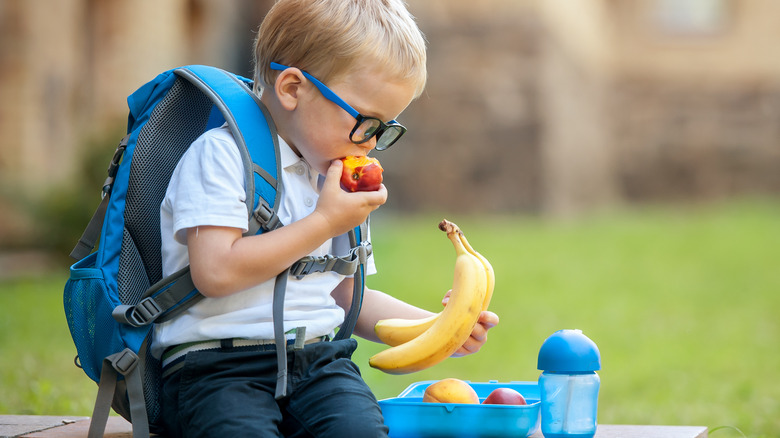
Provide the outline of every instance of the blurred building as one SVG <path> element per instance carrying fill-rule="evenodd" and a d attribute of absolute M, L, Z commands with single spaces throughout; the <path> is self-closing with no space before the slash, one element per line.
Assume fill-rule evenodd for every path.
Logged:
<path fill-rule="evenodd" d="M 431 83 L 425 96 L 406 111 L 404 118 L 425 124 L 414 128 L 416 144 L 387 156 L 397 164 L 388 166 L 394 184 L 390 202 L 414 209 L 432 203 L 437 208 L 500 211 L 527 211 L 567 215 L 624 202 L 715 199 L 743 194 L 780 194 L 780 59 L 773 54 L 773 44 L 780 35 L 780 2 L 769 0 L 496 0 L 482 2 L 429 1 L 415 9 L 429 38 Z M 446 174 L 434 171 L 436 160 L 443 160 Z"/>
<path fill-rule="evenodd" d="M 252 42 L 257 26 L 273 1 L 253 0 L 218 1 L 214 0 L 0 0 L 0 247 L 7 241 L 17 242 L 32 225 L 26 207 L 40 201 L 50 191 L 72 183 L 83 170 L 79 163 L 96 148 L 105 149 L 105 167 L 118 141 L 123 135 L 127 117 L 126 96 L 160 72 L 178 66 L 193 63 L 216 65 L 244 75 L 251 74 Z M 94 200 L 97 192 L 84 193 Z"/>
<path fill-rule="evenodd" d="M 425 94 L 400 117 L 410 130 L 407 138 L 382 158 L 391 192 L 388 209 L 571 214 L 622 202 L 707 199 L 746 194 L 780 193 L 780 61 L 771 48 L 780 35 L 780 1 L 765 0 L 410 0 L 410 5 L 428 39 L 430 82 Z M 213 64 L 249 76 L 253 33 L 272 0 L 164 0 L 0 0 L 0 237 L 25 217 L 9 210 L 19 196 L 33 198 L 72 179 L 84 148 L 90 139 L 120 139 L 126 114 L 125 97 L 159 71 L 187 63 Z"/>

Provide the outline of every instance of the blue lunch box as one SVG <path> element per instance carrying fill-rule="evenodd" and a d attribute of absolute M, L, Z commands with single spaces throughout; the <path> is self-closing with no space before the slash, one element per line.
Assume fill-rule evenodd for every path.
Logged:
<path fill-rule="evenodd" d="M 528 437 L 538 431 L 540 423 L 540 396 L 537 382 L 466 382 L 476 391 L 481 403 L 495 388 L 504 387 L 516 390 L 526 399 L 527 405 L 520 405 L 433 403 L 422 401 L 425 389 L 437 380 L 414 382 L 396 397 L 379 401 L 391 438 L 473 437 L 488 438 L 499 438 Z"/>

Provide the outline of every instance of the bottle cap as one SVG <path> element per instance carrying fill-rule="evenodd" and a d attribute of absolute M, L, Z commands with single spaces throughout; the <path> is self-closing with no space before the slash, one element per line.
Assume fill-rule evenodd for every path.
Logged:
<path fill-rule="evenodd" d="M 600 353 L 596 344 L 579 330 L 566 329 L 555 332 L 546 339 L 540 348 L 537 367 L 539 370 L 564 373 L 569 372 L 589 372 L 601 369 Z"/>

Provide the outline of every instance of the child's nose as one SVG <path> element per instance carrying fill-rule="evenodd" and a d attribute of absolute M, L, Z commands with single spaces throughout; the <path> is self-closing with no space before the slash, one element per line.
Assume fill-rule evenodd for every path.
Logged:
<path fill-rule="evenodd" d="M 376 134 L 369 139 L 369 140 L 359 144 L 359 146 L 360 146 L 367 150 L 367 152 L 372 150 L 376 147 L 377 139 Z"/>

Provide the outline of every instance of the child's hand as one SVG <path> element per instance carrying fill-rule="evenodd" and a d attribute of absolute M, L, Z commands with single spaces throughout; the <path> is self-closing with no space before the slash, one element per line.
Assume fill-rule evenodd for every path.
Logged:
<path fill-rule="evenodd" d="M 482 311 L 479 316 L 478 321 L 473 330 L 469 338 L 451 357 L 459 357 L 464 356 L 478 352 L 487 340 L 488 330 L 496 326 L 499 322 L 499 317 L 494 313 L 490 311 Z"/>
<path fill-rule="evenodd" d="M 387 198 L 387 188 L 382 184 L 378 190 L 367 192 L 346 192 L 340 186 L 343 163 L 339 160 L 334 160 L 328 169 L 315 212 L 323 216 L 330 225 L 333 236 L 345 233 L 362 223 L 370 213 L 386 202 Z"/>
<path fill-rule="evenodd" d="M 459 357 L 464 356 L 478 352 L 487 340 L 488 330 L 498 325 L 499 321 L 498 315 L 490 311 L 482 311 L 478 317 L 478 321 L 473 330 L 469 338 L 451 357 Z M 445 307 L 449 299 L 452 291 L 450 290 L 444 296 L 442 303 Z"/>

